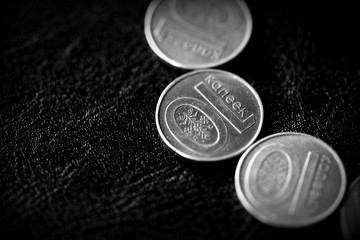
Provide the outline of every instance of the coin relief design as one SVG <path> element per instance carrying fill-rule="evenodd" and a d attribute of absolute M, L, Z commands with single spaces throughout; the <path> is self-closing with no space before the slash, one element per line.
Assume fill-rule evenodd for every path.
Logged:
<path fill-rule="evenodd" d="M 212 67 L 222 64 L 230 60 L 240 53 L 249 40 L 252 29 L 252 18 L 249 9 L 243 0 L 226 0 L 222 1 L 208 0 L 153 0 L 149 6 L 145 18 L 145 35 L 148 42 L 153 51 L 162 59 L 173 66 L 186 69 L 194 69 Z"/>
<path fill-rule="evenodd" d="M 281 192 L 281 190 L 287 181 L 286 181 L 289 174 L 289 163 L 286 158 L 280 152 L 274 152 L 268 155 L 261 164 L 256 174 L 256 184 L 259 190 L 259 193 L 265 197 L 269 196 L 270 197 L 274 197 L 277 193 Z"/>
<path fill-rule="evenodd" d="M 221 113 L 224 117 L 234 128 L 236 130 L 241 133 L 250 127 L 255 123 L 254 114 L 250 112 L 246 107 L 231 94 L 230 90 L 223 86 L 224 85 L 221 81 L 216 79 L 213 75 L 210 74 L 201 82 L 195 86 L 196 91 L 211 105 L 220 110 Z M 219 99 L 224 100 L 219 102 Z"/>
<path fill-rule="evenodd" d="M 224 71 L 205 69 L 191 72 L 180 77 L 172 82 L 163 92 L 159 99 L 156 111 L 156 119 L 157 127 L 161 137 L 167 145 L 181 155 L 187 158 L 200 161 L 214 161 L 226 159 L 234 156 L 240 153 L 255 140 L 261 128 L 263 119 L 263 109 L 260 99 L 255 91 L 249 84 L 239 77 L 235 75 Z"/>
<path fill-rule="evenodd" d="M 344 194 L 346 181 L 345 171 L 341 161 L 337 155 L 330 147 L 320 140 L 308 135 L 300 133 L 281 133 L 269 136 L 252 145 L 242 156 L 236 169 L 235 180 L 236 190 L 240 200 L 247 210 L 260 220 L 268 224 L 287 227 L 294 227 L 305 226 L 321 220 L 333 212 L 340 202 Z"/>
<path fill-rule="evenodd" d="M 229 4 L 216 0 L 169 0 L 169 10 L 171 15 L 178 23 L 191 29 L 198 30 L 214 31 L 229 32 L 234 31 L 240 26 L 241 22 L 241 15 L 237 14 L 236 10 Z"/>
<path fill-rule="evenodd" d="M 217 138 L 218 134 L 215 127 L 210 118 L 200 111 L 202 110 L 196 110 L 192 107 L 184 105 L 178 108 L 175 112 L 175 118 L 177 123 L 179 127 L 184 133 L 187 136 L 193 140 L 202 144 L 211 144 L 215 142 Z"/>

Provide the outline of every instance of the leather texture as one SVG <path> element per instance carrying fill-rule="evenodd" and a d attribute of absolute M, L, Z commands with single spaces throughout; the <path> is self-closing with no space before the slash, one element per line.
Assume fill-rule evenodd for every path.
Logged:
<path fill-rule="evenodd" d="M 234 173 L 239 157 L 218 163 L 195 163 L 179 156 L 163 143 L 157 131 L 154 117 L 157 100 L 165 87 L 173 80 L 185 72 L 171 67 L 159 60 L 147 44 L 144 34 L 144 17 L 149 1 L 132 0 L 128 1 L 10 1 L 1 7 L 0 49 L 0 229 L 3 239 L 294 239 L 310 239 L 314 236 L 329 236 L 342 240 L 338 210 L 323 221 L 305 228 L 289 229 L 271 227 L 259 222 L 246 211 L 237 198 L 234 185 Z M 235 59 L 217 68 L 235 73 L 245 79 L 257 90 L 264 107 L 264 124 L 258 139 L 274 133 L 288 131 L 303 132 L 316 136 L 331 145 L 342 159 L 347 173 L 348 185 L 360 172 L 360 110 L 359 106 L 360 52 L 358 32 L 359 15 L 354 4 L 344 1 L 339 3 L 316 6 L 300 1 L 246 1 L 253 15 L 253 33 L 247 46 Z"/>

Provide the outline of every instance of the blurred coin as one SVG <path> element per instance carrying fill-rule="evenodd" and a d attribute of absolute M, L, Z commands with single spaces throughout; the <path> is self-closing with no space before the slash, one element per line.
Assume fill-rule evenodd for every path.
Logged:
<path fill-rule="evenodd" d="M 266 224 L 283 227 L 299 227 L 316 223 L 329 215 L 336 209 L 344 195 L 346 180 L 345 170 L 339 157 L 331 147 L 322 141 L 312 136 L 306 134 L 289 132 L 271 135 L 253 144 L 242 156 L 236 169 L 235 182 L 236 191 L 243 206 L 255 217 Z"/>
<path fill-rule="evenodd" d="M 249 40 L 252 30 L 252 19 L 251 14 L 245 2 L 241 0 L 153 0 L 148 7 L 145 18 L 145 33 L 147 41 L 154 52 L 162 59 L 166 62 L 174 66 L 185 69 L 195 69 L 213 67 L 224 63 L 232 59 L 241 52 Z"/>
<path fill-rule="evenodd" d="M 360 239 L 360 176 L 354 180 L 350 186 L 346 199 L 341 209 L 340 216 L 341 223 L 341 227 L 344 237 L 348 240 L 356 240 Z"/>
<path fill-rule="evenodd" d="M 210 69 L 204 69 L 191 72 L 181 76 L 173 81 L 163 92 L 158 101 L 156 111 L 156 124 L 161 137 L 166 144 L 176 152 L 182 156 L 193 160 L 204 161 L 214 161 L 226 159 L 241 153 L 255 140 L 261 128 L 263 120 L 263 109 L 261 101 L 257 93 L 246 81 L 231 73 L 223 71 Z"/>

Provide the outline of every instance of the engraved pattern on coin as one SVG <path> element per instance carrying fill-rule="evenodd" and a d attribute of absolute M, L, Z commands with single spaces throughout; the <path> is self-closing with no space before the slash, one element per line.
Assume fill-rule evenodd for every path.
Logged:
<path fill-rule="evenodd" d="M 251 159 L 244 178 L 244 190 L 249 199 L 254 205 L 259 206 L 263 206 L 274 207 L 282 205 L 286 200 L 290 198 L 294 190 L 295 185 L 298 179 L 299 173 L 298 169 L 299 167 L 299 163 L 298 156 L 289 148 L 283 144 L 275 143 L 271 143 L 269 144 L 265 144 L 255 153 Z M 283 183 L 279 186 L 280 184 L 277 185 L 279 188 L 271 194 L 264 194 L 261 190 L 259 186 L 258 177 L 258 173 L 263 165 L 267 158 L 276 153 L 277 157 L 278 157 L 287 162 L 287 172 Z"/>
<path fill-rule="evenodd" d="M 215 31 L 230 32 L 235 31 L 240 24 L 240 16 L 236 12 L 232 6 L 223 2 L 216 0 L 171 0 L 169 4 L 170 8 L 170 11 L 175 19 L 180 23 L 190 28 L 196 27 L 201 30 L 205 29 L 209 31 Z"/>
<path fill-rule="evenodd" d="M 255 139 L 261 129 L 263 118 L 263 110 L 261 101 L 255 90 L 245 81 L 239 77 L 231 73 L 224 71 L 212 69 L 205 69 L 191 72 L 181 76 L 168 85 L 161 95 L 158 102 L 156 112 L 156 122 L 159 133 L 166 144 L 176 152 L 187 158 L 198 161 L 215 161 L 228 159 L 244 151 Z"/>
<path fill-rule="evenodd" d="M 156 39 L 162 42 L 166 43 L 183 51 L 188 51 L 189 52 L 213 61 L 216 61 L 220 59 L 223 49 L 225 46 L 225 42 L 217 41 L 217 43 L 211 43 L 202 39 L 197 38 L 185 32 L 180 30 L 177 26 L 170 22 L 167 22 L 165 18 L 160 18 L 153 32 Z"/>
<path fill-rule="evenodd" d="M 166 108 L 165 111 L 165 122 L 168 129 L 175 140 L 185 148 L 193 152 L 200 154 L 204 152 L 208 154 L 219 151 L 224 147 L 228 139 L 228 132 L 224 123 L 218 114 L 203 102 L 197 99 L 184 97 L 174 99 Z M 202 123 L 206 123 L 208 129 L 202 129 L 210 132 L 209 136 L 203 131 L 204 135 L 203 136 L 204 139 L 210 137 L 207 141 L 201 141 L 197 134 L 192 134 L 192 138 L 189 132 L 200 134 L 201 138 L 201 132 L 199 128 L 204 124 Z M 188 119 L 185 122 L 184 112 Z M 195 114 L 197 118 L 193 118 Z M 189 117 L 193 121 L 189 121 Z M 189 123 L 191 125 L 184 126 Z M 187 127 L 192 126 L 192 129 Z"/>
<path fill-rule="evenodd" d="M 243 104 L 231 94 L 230 89 L 227 89 L 222 82 L 217 79 L 217 78 L 210 74 L 201 82 L 195 86 L 195 90 L 201 94 L 203 98 L 217 110 L 240 134 L 255 124 L 255 119 L 253 113 L 249 112 L 247 108 L 243 106 Z"/>
<path fill-rule="evenodd" d="M 211 120 L 198 110 L 194 110 L 194 108 L 186 105 L 178 107 L 175 113 L 175 118 L 178 125 L 183 131 L 187 136 L 198 142 L 206 144 L 210 144 L 216 141 L 217 133 Z"/>
<path fill-rule="evenodd" d="M 246 150 L 239 162 L 236 170 L 235 179 L 236 191 L 240 200 L 249 212 L 262 221 L 272 225 L 288 227 L 296 227 L 305 226 L 322 220 L 334 211 L 339 204 L 344 194 L 346 183 L 346 177 L 344 168 L 340 159 L 331 147 L 315 137 L 306 134 L 289 132 L 271 135 L 259 141 Z"/>
<path fill-rule="evenodd" d="M 246 3 L 242 0 L 224 0 L 220 1 L 214 0 L 152 0 L 146 12 L 144 28 L 146 38 L 152 50 L 162 59 L 173 66 L 185 69 L 202 69 L 217 66 L 229 61 L 238 55 L 246 46 L 251 36 L 253 23 L 250 11 Z"/>
<path fill-rule="evenodd" d="M 288 162 L 281 153 L 277 152 L 273 152 L 266 157 L 261 164 L 259 169 L 257 173 L 257 184 L 259 188 L 259 192 L 265 195 L 273 196 L 281 190 L 285 183 L 289 169 Z"/>
<path fill-rule="evenodd" d="M 321 155 L 320 160 L 315 173 L 305 205 L 309 208 L 314 210 L 318 207 L 319 203 L 319 202 L 323 196 L 324 189 L 326 186 L 328 177 L 328 173 L 331 167 L 331 162 L 330 158 L 326 155 Z"/>

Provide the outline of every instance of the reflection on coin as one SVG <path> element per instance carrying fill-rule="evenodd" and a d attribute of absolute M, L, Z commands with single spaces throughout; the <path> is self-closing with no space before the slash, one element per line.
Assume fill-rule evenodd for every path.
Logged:
<path fill-rule="evenodd" d="M 242 156 L 237 167 L 235 177 L 235 185 L 237 194 L 242 204 L 251 214 L 264 223 L 282 227 L 300 227 L 312 224 L 321 220 L 328 216 L 336 209 L 344 195 L 346 180 L 345 170 L 339 157 L 331 147 L 322 141 L 308 134 L 288 132 L 271 135 L 253 144 Z"/>
<path fill-rule="evenodd" d="M 246 45 L 250 37 L 252 30 L 252 18 L 249 10 L 245 2 L 241 0 L 153 0 L 148 7 L 145 18 L 145 32 L 146 38 L 151 48 L 160 58 L 174 66 L 186 69 L 195 69 L 213 67 L 224 63 L 232 59 L 241 52 Z"/>
<path fill-rule="evenodd" d="M 172 82 L 163 92 L 158 101 L 156 111 L 156 120 L 157 128 L 162 138 L 167 145 L 182 156 L 191 159 L 201 161 L 213 161 L 226 159 L 234 156 L 244 151 L 256 138 L 261 128 L 263 120 L 263 109 L 261 101 L 257 93 L 246 81 L 231 73 L 223 71 L 210 69 L 204 69 L 191 72 L 181 76 Z"/>
<path fill-rule="evenodd" d="M 344 236 L 347 240 L 351 240 L 360 239 L 360 176 L 352 182 L 348 191 L 348 194 L 340 212 L 341 228 Z"/>

